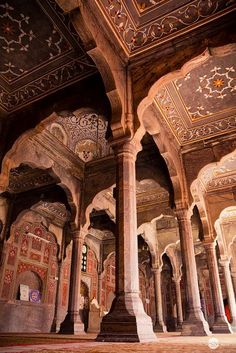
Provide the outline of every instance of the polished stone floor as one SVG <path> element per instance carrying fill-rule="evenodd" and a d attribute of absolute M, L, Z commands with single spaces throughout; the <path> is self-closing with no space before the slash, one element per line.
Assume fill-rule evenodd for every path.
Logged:
<path fill-rule="evenodd" d="M 66 335 L 44 334 L 0 334 L 0 353 L 24 353 L 28 352 L 53 353 L 59 353 L 63 352 L 72 353 L 121 353 L 125 352 L 134 353 L 138 352 L 147 353 L 169 353 L 173 352 L 178 353 L 201 353 L 206 352 L 229 353 L 236 353 L 236 334 L 227 335 L 223 334 L 214 335 L 210 337 L 184 337 L 177 333 L 168 333 L 164 334 L 157 334 L 158 340 L 156 343 L 111 343 L 95 342 L 95 334 L 88 334 L 76 336 Z"/>

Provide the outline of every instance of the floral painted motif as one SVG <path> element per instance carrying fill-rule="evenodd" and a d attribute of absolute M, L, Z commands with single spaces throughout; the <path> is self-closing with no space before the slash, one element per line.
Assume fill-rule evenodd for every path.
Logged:
<path fill-rule="evenodd" d="M 45 278 L 47 273 L 47 269 L 43 268 L 40 267 L 34 264 L 26 263 L 19 261 L 18 266 L 17 272 L 18 274 L 25 271 L 31 271 L 35 272 L 39 275 L 41 279 L 43 279 Z"/>
<path fill-rule="evenodd" d="M 17 250 L 17 249 L 18 248 L 14 247 L 11 246 L 8 253 L 8 257 L 7 264 L 12 265 L 14 266 L 16 258 Z"/>
<path fill-rule="evenodd" d="M 205 75 L 199 78 L 200 82 L 200 84 L 196 91 L 197 92 L 204 93 L 204 97 L 207 98 L 213 98 L 222 99 L 227 96 L 227 94 L 231 93 L 235 91 L 236 91 L 236 85 L 234 82 L 235 70 L 233 66 L 224 68 L 215 66 L 214 68 L 210 70 L 210 74 L 209 75 Z"/>
<path fill-rule="evenodd" d="M 182 31 L 191 26 L 193 26 L 199 22 L 209 18 L 218 12 L 219 12 L 230 5 L 226 1 L 220 0 L 211 1 L 199 0 L 192 1 L 185 5 L 179 8 L 177 6 L 170 14 L 159 17 L 159 18 L 149 22 L 149 24 L 142 26 L 135 25 L 126 8 L 124 0 L 100 0 L 100 2 L 107 14 L 110 21 L 113 25 L 125 45 L 125 46 L 130 53 L 137 51 L 137 50 L 146 46 L 151 45 L 155 42 L 160 42 L 164 38 L 178 35 L 178 31 Z M 152 6 L 157 6 L 161 4 L 161 0 L 135 0 L 140 13 Z"/>

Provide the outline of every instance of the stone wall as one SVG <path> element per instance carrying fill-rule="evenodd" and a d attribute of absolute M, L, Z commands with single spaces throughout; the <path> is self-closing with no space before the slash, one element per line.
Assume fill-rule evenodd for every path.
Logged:
<path fill-rule="evenodd" d="M 17 301 L 15 301 L 8 302 L 6 301 L 0 301 L 0 332 L 50 332 L 51 327 L 53 318 L 54 310 L 54 305 L 36 303 Z"/>

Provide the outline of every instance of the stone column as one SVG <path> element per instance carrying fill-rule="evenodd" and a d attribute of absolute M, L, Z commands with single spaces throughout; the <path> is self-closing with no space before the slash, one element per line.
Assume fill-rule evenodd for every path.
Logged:
<path fill-rule="evenodd" d="M 181 292 L 180 282 L 181 280 L 181 276 L 175 276 L 174 275 L 173 280 L 175 284 L 176 292 L 177 310 L 177 330 L 182 329 L 183 319 L 182 299 Z"/>
<path fill-rule="evenodd" d="M 71 275 L 69 296 L 68 311 L 65 319 L 61 325 L 60 333 L 69 333 L 73 334 L 84 333 L 84 325 L 81 320 L 79 313 L 80 305 L 80 295 L 81 273 L 82 251 L 82 247 L 84 242 L 84 238 L 79 230 L 73 233 L 72 257 L 71 266 Z"/>
<path fill-rule="evenodd" d="M 156 310 L 156 322 L 154 327 L 154 331 L 157 332 L 166 332 L 167 330 L 166 326 L 164 322 L 163 315 L 162 299 L 161 280 L 161 273 L 162 269 L 160 268 L 155 268 L 153 269 L 154 277 L 155 292 Z"/>
<path fill-rule="evenodd" d="M 0 197 L 0 264 L 1 266 L 1 262 L 4 245 L 5 238 L 7 225 L 9 216 L 8 212 L 9 208 L 9 200 L 3 197 Z"/>
<path fill-rule="evenodd" d="M 182 335 L 191 336 L 191 335 L 196 336 L 208 335 L 210 332 L 208 324 L 204 318 L 201 308 L 199 289 L 198 283 L 197 272 L 194 250 L 193 238 L 190 217 L 187 209 L 183 207 L 179 207 L 176 211 L 177 221 L 178 219 L 180 241 L 184 280 L 186 289 L 187 311 L 186 318 L 183 323 L 182 328 Z"/>
<path fill-rule="evenodd" d="M 219 274 L 216 256 L 215 249 L 215 242 L 208 242 L 203 244 L 206 252 L 207 262 L 208 268 L 209 270 L 210 286 L 211 284 L 213 303 L 215 316 L 214 323 L 211 329 L 213 333 L 230 333 L 231 329 L 229 325 L 225 314 L 221 287 Z"/>
<path fill-rule="evenodd" d="M 60 228 L 61 241 L 59 247 L 60 245 L 60 250 L 58 256 L 58 269 L 56 278 L 57 282 L 56 290 L 55 307 L 54 316 L 52 325 L 51 330 L 51 332 L 59 332 L 60 330 L 60 320 L 59 316 L 60 306 L 60 293 L 62 288 L 61 287 L 61 277 L 62 273 L 61 268 L 62 270 L 62 264 L 65 247 L 65 238 L 64 234 L 63 225 L 62 228 Z"/>
<path fill-rule="evenodd" d="M 101 306 L 101 299 L 102 295 L 101 297 L 102 289 L 102 274 L 101 269 L 98 273 L 98 301 L 100 308 Z"/>
<path fill-rule="evenodd" d="M 235 331 L 236 333 L 236 304 L 235 299 L 233 286 L 231 276 L 230 270 L 229 266 L 230 262 L 228 259 L 222 259 L 224 260 L 220 260 L 220 263 L 223 267 L 224 271 L 225 281 L 227 292 L 229 305 L 231 316 L 231 327 L 234 333 Z"/>
<path fill-rule="evenodd" d="M 58 262 L 58 271 L 56 281 L 57 279 L 56 294 L 55 303 L 55 307 L 54 316 L 51 329 L 51 332 L 59 332 L 60 330 L 59 314 L 60 305 L 59 301 L 60 295 L 59 295 L 61 287 L 60 285 L 61 283 L 61 272 L 62 262 L 60 259 Z"/>
<path fill-rule="evenodd" d="M 101 297 L 102 291 L 102 281 L 103 265 L 103 247 L 101 243 L 100 245 L 100 257 L 98 265 L 98 290 L 97 294 L 98 293 L 97 297 L 98 303 L 101 309 L 101 301 L 102 295 Z"/>
<path fill-rule="evenodd" d="M 156 337 L 153 331 L 151 318 L 145 313 L 139 293 L 138 253 L 137 236 L 136 189 L 135 164 L 137 150 L 131 143 L 127 142 L 114 148 L 116 159 L 116 223 L 117 227 L 116 242 L 116 293 L 109 313 L 103 317 L 101 325 L 101 330 L 97 338 L 98 341 L 135 342 L 155 341 Z"/>
<path fill-rule="evenodd" d="M 236 298 L 236 246 L 234 242 L 231 246 L 231 251 L 232 257 L 230 262 L 231 274 L 234 290 L 235 296 Z"/>
<path fill-rule="evenodd" d="M 235 296 L 236 298 L 236 266 L 231 266 L 231 274 L 234 290 Z"/>

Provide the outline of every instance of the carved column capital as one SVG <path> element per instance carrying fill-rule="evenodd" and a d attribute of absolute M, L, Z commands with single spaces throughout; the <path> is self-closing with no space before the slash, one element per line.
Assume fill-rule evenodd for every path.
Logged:
<path fill-rule="evenodd" d="M 141 150 L 141 146 L 140 144 L 135 142 L 136 141 L 132 141 L 125 139 L 126 140 L 114 141 L 111 144 L 115 154 L 119 159 L 119 156 L 124 155 L 131 157 L 129 158 L 134 158 L 135 161 L 136 159 L 137 153 Z"/>
<path fill-rule="evenodd" d="M 215 250 L 216 242 L 214 241 L 206 241 L 202 242 L 202 243 L 205 249 L 209 251 L 213 251 Z"/>
<path fill-rule="evenodd" d="M 179 203 L 176 205 L 175 214 L 176 216 L 178 221 L 181 222 L 181 221 L 190 220 L 191 216 L 191 213 L 187 206 L 188 205 L 183 203 Z"/>
<path fill-rule="evenodd" d="M 155 274 L 156 273 L 161 273 L 162 271 L 162 266 L 160 267 L 156 267 L 152 268 L 152 272 Z"/>
<path fill-rule="evenodd" d="M 220 265 L 223 267 L 229 268 L 230 262 L 231 261 L 227 258 L 221 258 L 219 261 Z"/>
<path fill-rule="evenodd" d="M 84 231 L 80 229 L 76 229 L 72 231 L 72 239 L 75 240 L 79 240 L 84 241 L 84 239 L 87 233 Z"/>
<path fill-rule="evenodd" d="M 180 275 L 174 275 L 172 278 L 173 282 L 178 283 L 180 283 L 182 276 Z"/>

